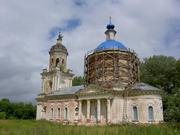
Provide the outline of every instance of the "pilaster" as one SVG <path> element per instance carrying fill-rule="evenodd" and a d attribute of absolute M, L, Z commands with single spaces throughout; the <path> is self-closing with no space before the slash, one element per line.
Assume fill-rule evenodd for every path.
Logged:
<path fill-rule="evenodd" d="M 97 115 L 98 123 L 100 123 L 101 119 L 101 112 L 100 111 L 101 107 L 101 103 L 99 98 L 97 101 Z"/>

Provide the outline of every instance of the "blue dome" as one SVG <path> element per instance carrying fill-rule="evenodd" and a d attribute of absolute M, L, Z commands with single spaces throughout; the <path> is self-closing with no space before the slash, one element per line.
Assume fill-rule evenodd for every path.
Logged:
<path fill-rule="evenodd" d="M 121 43 L 115 40 L 107 40 L 105 41 L 98 46 L 95 50 L 96 51 L 100 51 L 108 49 L 116 49 L 123 50 L 127 51 L 127 48 Z"/>

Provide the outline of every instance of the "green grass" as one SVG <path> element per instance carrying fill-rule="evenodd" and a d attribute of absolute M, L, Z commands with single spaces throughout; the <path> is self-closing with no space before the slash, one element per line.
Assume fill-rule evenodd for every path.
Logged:
<path fill-rule="evenodd" d="M 89 126 L 91 127 L 85 126 L 81 126 L 63 125 L 45 121 L 22 120 L 21 120 L 0 120 L 0 135 L 180 135 L 180 123 L 165 123 L 157 125 L 123 125 L 103 126 Z"/>

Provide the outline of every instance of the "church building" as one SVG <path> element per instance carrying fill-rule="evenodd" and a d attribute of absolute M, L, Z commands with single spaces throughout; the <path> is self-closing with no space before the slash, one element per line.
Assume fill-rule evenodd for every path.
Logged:
<path fill-rule="evenodd" d="M 116 32 L 115 27 L 110 21 L 105 32 L 106 40 L 100 44 L 94 49 L 86 53 L 84 59 L 84 85 L 78 86 L 72 86 L 72 82 L 74 75 L 71 70 L 67 68 L 67 60 L 68 52 L 66 48 L 62 43 L 62 36 L 59 34 L 57 41 L 51 48 L 49 52 L 49 69 L 42 69 L 41 77 L 42 79 L 41 90 L 36 99 L 37 101 L 37 112 L 36 119 L 39 120 L 43 119 L 45 120 L 54 121 L 66 124 L 82 124 L 91 125 L 98 124 L 102 125 L 107 124 L 136 123 L 158 123 L 163 121 L 163 117 L 162 98 L 161 99 L 162 90 L 139 81 L 139 60 L 135 51 L 129 49 L 115 38 Z"/>

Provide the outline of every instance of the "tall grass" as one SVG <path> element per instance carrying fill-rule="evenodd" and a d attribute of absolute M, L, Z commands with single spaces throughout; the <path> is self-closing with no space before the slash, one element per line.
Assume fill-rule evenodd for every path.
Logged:
<path fill-rule="evenodd" d="M 81 126 L 63 125 L 45 121 L 22 120 L 21 120 L 0 120 L 0 135 L 180 135 L 180 123 L 167 123 L 156 125 L 126 125 L 106 126 L 89 126 L 91 127 L 85 126 Z"/>

